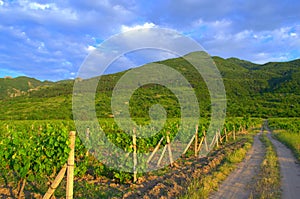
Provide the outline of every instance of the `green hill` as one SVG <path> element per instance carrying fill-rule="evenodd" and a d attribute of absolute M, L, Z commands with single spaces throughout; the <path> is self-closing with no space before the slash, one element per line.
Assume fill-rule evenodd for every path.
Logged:
<path fill-rule="evenodd" d="M 299 117 L 300 109 L 300 60 L 296 60 L 288 62 L 272 62 L 261 65 L 242 60 L 235 58 L 224 59 L 219 57 L 212 57 L 221 73 L 225 85 L 227 97 L 227 116 L 240 116 L 249 115 L 259 117 Z M 9 78 L 0 79 L 0 119 L 72 119 L 72 96 L 74 80 L 67 80 L 56 82 L 42 82 L 33 78 L 23 77 Z M 136 91 L 129 101 L 130 109 L 132 117 L 147 117 L 149 108 L 154 104 L 159 103 L 163 105 L 167 112 L 169 117 L 176 117 L 180 116 L 180 107 L 176 98 L 170 90 L 162 86 L 156 85 L 144 85 Z M 190 64 L 184 58 L 177 58 L 156 62 L 172 67 L 181 73 L 190 83 L 194 89 L 197 95 L 202 116 L 209 116 L 211 103 L 209 99 L 209 94 L 205 83 L 202 78 Z M 98 117 L 113 117 L 110 108 L 110 97 L 114 87 L 120 78 L 126 71 L 118 73 L 102 76 L 98 85 L 95 103 Z M 185 56 L 193 56 L 193 60 L 202 55 L 198 51 Z"/>
<path fill-rule="evenodd" d="M 10 98 L 20 96 L 26 95 L 31 92 L 35 90 L 38 90 L 40 87 L 49 85 L 49 86 L 53 84 L 52 82 L 46 81 L 42 82 L 33 78 L 32 78 L 21 76 L 22 77 L 12 78 L 10 77 L 0 78 L 0 99 Z"/>

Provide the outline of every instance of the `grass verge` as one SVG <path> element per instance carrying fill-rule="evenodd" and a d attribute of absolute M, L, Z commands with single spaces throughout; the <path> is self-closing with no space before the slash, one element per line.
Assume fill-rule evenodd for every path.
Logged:
<path fill-rule="evenodd" d="M 281 131 L 274 131 L 273 133 L 276 138 L 281 142 L 291 149 L 298 160 L 300 161 L 300 133 L 290 132 L 283 130 L 279 130 Z"/>
<path fill-rule="evenodd" d="M 226 157 L 220 166 L 208 174 L 199 178 L 194 179 L 190 184 L 187 189 L 187 192 L 183 195 L 178 198 L 182 199 L 198 199 L 207 198 L 211 192 L 217 189 L 220 182 L 221 182 L 226 179 L 227 176 L 236 168 L 237 164 L 243 160 L 247 152 L 251 147 L 253 142 L 253 137 L 251 136 L 247 136 L 248 140 L 247 141 L 242 148 L 239 148 L 235 150 L 230 152 L 226 151 Z"/>
<path fill-rule="evenodd" d="M 265 199 L 270 198 L 274 199 L 279 198 L 281 197 L 280 186 L 280 169 L 278 160 L 275 148 L 274 147 L 270 140 L 269 140 L 265 134 L 263 134 L 260 139 L 265 146 L 266 150 L 266 154 L 263 161 L 260 166 L 260 172 L 257 176 L 255 180 L 256 180 L 256 182 L 250 198 L 254 198 Z"/>

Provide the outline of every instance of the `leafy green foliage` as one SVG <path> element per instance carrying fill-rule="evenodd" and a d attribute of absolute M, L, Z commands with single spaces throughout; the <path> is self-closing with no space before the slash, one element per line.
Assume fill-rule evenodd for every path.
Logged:
<path fill-rule="evenodd" d="M 224 59 L 217 57 L 213 58 L 222 75 L 226 90 L 227 98 L 227 115 L 234 117 L 242 117 L 246 114 L 250 114 L 253 117 L 297 117 L 300 110 L 300 60 L 296 60 L 288 62 L 273 62 L 261 65 L 234 58 Z M 42 82 L 29 78 L 22 77 L 13 79 L 0 79 L 0 119 L 27 120 L 34 119 L 38 120 L 47 119 L 72 119 L 72 96 L 74 80 L 68 80 L 57 82 Z M 128 103 L 131 111 L 132 117 L 140 117 L 147 118 L 149 107 L 156 103 L 162 104 L 167 111 L 169 118 L 176 117 L 180 117 L 179 106 L 178 101 L 172 92 L 162 86 L 154 85 L 145 85 L 136 91 Z M 204 117 L 210 116 L 210 108 L 211 104 L 207 87 L 201 76 L 197 72 L 184 58 L 176 58 L 158 62 L 173 68 L 179 72 L 189 81 L 195 92 L 199 102 L 200 114 Z M 110 106 L 110 99 L 114 88 L 117 82 L 126 71 L 119 73 L 101 76 L 100 82 L 98 84 L 95 105 L 98 118 L 106 118 L 113 117 Z M 8 93 L 24 93 L 19 96 L 13 97 Z M 198 53 L 191 53 L 189 56 L 197 57 Z M 75 80 L 78 81 L 91 81 L 89 80 Z"/>
<path fill-rule="evenodd" d="M 68 156 L 70 150 L 69 145 L 68 127 L 66 122 L 27 122 L 5 122 L 1 123 L 0 128 L 1 131 L 0 136 L 1 141 L 0 144 L 0 168 L 4 169 L 8 169 L 14 172 L 17 177 L 21 179 L 27 178 L 30 181 L 34 181 L 36 176 L 50 176 L 54 174 L 67 162 Z M 83 169 L 82 164 L 83 160 L 82 159 L 85 149 L 80 140 L 77 137 L 76 144 L 76 162 L 79 167 L 75 169 L 75 173 L 80 173 Z"/>
<path fill-rule="evenodd" d="M 67 161 L 69 152 L 69 131 L 75 129 L 74 123 L 70 121 L 1 121 L 0 126 L 0 168 L 4 170 L 9 170 L 14 172 L 18 179 L 22 179 L 26 178 L 30 181 L 35 181 L 37 176 L 54 176 Z M 117 179 L 121 182 L 126 182 L 132 179 L 130 172 L 119 171 L 108 167 L 92 157 L 87 155 L 87 149 L 92 149 L 91 154 L 101 154 L 101 149 L 102 139 L 97 137 L 99 131 L 98 127 L 90 125 L 89 132 L 92 139 L 86 142 L 86 148 L 78 136 L 76 137 L 75 156 L 76 167 L 75 168 L 75 175 L 80 178 L 89 172 L 96 177 L 103 176 L 112 177 Z M 136 130 L 137 134 L 137 149 L 138 157 L 153 150 L 163 136 L 169 135 L 172 141 L 178 133 L 179 120 L 173 119 L 167 121 L 164 127 L 158 132 L 151 128 L 141 128 Z M 120 129 L 113 119 L 101 119 L 99 123 L 109 141 L 127 153 L 132 154 L 133 148 L 132 136 Z M 261 122 L 259 119 L 241 118 L 227 118 L 226 124 L 227 132 L 243 128 L 247 128 Z M 128 170 L 132 172 L 133 164 L 132 159 L 127 157 L 120 159 L 119 155 L 112 150 L 109 155 L 110 159 L 120 160 Z M 193 134 L 195 131 L 195 127 L 189 126 L 183 127 L 183 132 L 180 139 L 188 142 L 190 138 L 186 134 Z M 209 120 L 202 118 L 199 123 L 199 137 L 203 136 L 203 131 L 206 131 L 209 126 Z M 147 168 L 147 164 L 140 161 L 141 167 L 139 167 L 139 173 L 143 173 Z M 99 160 L 107 160 L 107 156 L 104 157 L 98 156 Z M 145 138 L 139 136 L 141 135 L 153 135 Z M 166 138 L 162 143 L 161 148 L 166 144 Z M 220 134 L 224 135 L 223 129 Z"/>

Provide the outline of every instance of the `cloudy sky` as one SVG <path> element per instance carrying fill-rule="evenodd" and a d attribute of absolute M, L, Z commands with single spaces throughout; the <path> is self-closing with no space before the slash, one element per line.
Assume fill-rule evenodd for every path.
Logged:
<path fill-rule="evenodd" d="M 79 68 L 87 56 L 91 52 L 102 42 L 113 35 L 136 28 L 147 27 L 169 28 L 177 31 L 197 41 L 209 54 L 224 57 L 236 57 L 258 63 L 265 63 L 271 61 L 285 61 L 300 58 L 300 0 L 221 0 L 217 1 L 207 0 L 95 0 L 43 0 L 39 1 L 19 0 L 0 0 L 0 77 L 25 75 L 37 78 L 41 80 L 55 80 L 75 78 Z M 131 55 L 131 66 L 142 64 L 141 60 Z M 124 66 L 114 65 L 113 71 L 124 70 Z M 167 54 L 165 58 L 161 55 L 160 59 L 168 58 Z"/>

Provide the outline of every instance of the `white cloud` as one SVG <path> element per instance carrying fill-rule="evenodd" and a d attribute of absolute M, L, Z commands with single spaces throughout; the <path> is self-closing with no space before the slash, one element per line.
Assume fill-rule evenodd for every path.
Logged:
<path fill-rule="evenodd" d="M 20 0 L 18 1 L 19 5 L 25 9 L 38 10 L 53 9 L 53 10 L 57 9 L 57 7 L 54 3 L 48 4 L 43 4 L 35 2 L 31 2 L 27 0 Z"/>
<path fill-rule="evenodd" d="M 38 50 L 41 51 L 43 51 L 45 48 L 45 43 L 44 42 L 40 42 L 39 47 L 38 45 Z"/>
<path fill-rule="evenodd" d="M 288 26 L 266 31 L 243 30 L 236 33 L 231 27 L 224 30 L 222 29 L 218 30 L 208 27 L 204 31 L 206 37 L 199 39 L 200 42 L 210 54 L 220 56 L 225 58 L 230 57 L 239 57 L 239 58 L 252 61 L 256 63 L 264 63 L 272 61 L 285 61 L 298 58 L 295 52 L 299 51 L 300 42 L 300 38 L 298 36 L 300 32 L 299 26 Z"/>
<path fill-rule="evenodd" d="M 97 49 L 96 48 L 96 47 L 89 45 L 85 50 L 89 53 Z"/>
<path fill-rule="evenodd" d="M 266 52 L 262 52 L 253 55 L 253 62 L 259 64 L 263 64 L 269 62 L 280 62 L 288 60 L 292 57 L 291 56 L 289 53 L 274 53 L 276 54 Z"/>
<path fill-rule="evenodd" d="M 211 23 L 212 26 L 216 28 L 226 28 L 232 25 L 232 21 L 224 19 L 220 20 L 217 20 Z"/>
<path fill-rule="evenodd" d="M 245 31 L 239 32 L 234 36 L 235 40 L 240 40 L 251 39 L 249 38 L 253 37 L 253 32 L 248 30 L 243 30 Z"/>
<path fill-rule="evenodd" d="M 297 37 L 298 36 L 297 33 L 292 32 L 291 34 L 290 32 L 290 36 L 293 37 Z"/>
<path fill-rule="evenodd" d="M 145 23 L 142 25 L 138 25 L 130 26 L 122 25 L 121 27 L 121 31 L 124 32 L 128 31 L 141 29 L 148 28 L 153 28 L 158 26 L 153 23 L 145 22 L 147 23 Z"/>
<path fill-rule="evenodd" d="M 36 10 L 40 10 L 39 9 L 41 10 L 50 9 L 48 8 L 53 7 L 54 4 L 41 4 L 34 2 L 33 3 L 29 3 L 28 7 L 29 5 L 29 8 Z"/>
<path fill-rule="evenodd" d="M 96 49 L 96 46 L 112 35 L 118 33 L 146 28 L 161 27 L 172 28 L 191 37 L 203 45 L 209 53 L 223 57 L 237 57 L 251 61 L 260 62 L 297 58 L 299 54 L 300 39 L 299 9 L 300 1 L 295 0 L 290 2 L 275 0 L 270 5 L 270 0 L 260 0 L 248 1 L 241 4 L 231 0 L 222 0 L 217 3 L 209 0 L 177 0 L 173 1 L 123 0 L 103 0 L 99 1 L 91 0 L 62 1 L 54 0 L 16 0 L 10 1 L 0 0 L 0 56 L 1 67 L 13 68 L 22 71 L 28 75 L 37 76 L 41 75 L 54 77 L 60 79 L 57 74 L 53 75 L 54 69 L 66 67 L 61 64 L 66 60 L 70 60 L 72 64 L 70 71 L 74 72 L 88 54 Z M 124 46 L 136 46 L 144 42 L 148 44 L 157 43 L 164 44 L 166 37 L 159 35 L 149 43 L 133 34 L 126 37 L 123 41 Z M 124 58 L 118 61 L 130 66 L 134 66 Z M 152 61 L 145 56 L 138 54 L 142 59 Z M 133 60 L 133 64 L 140 63 L 139 60 Z M 158 59 L 163 59 L 169 56 L 162 56 Z M 145 29 L 144 33 L 150 30 Z"/>
<path fill-rule="evenodd" d="M 43 3 L 34 2 L 26 0 L 18 0 L 17 3 L 8 3 L 8 6 L 6 6 L 6 15 L 10 15 L 11 18 L 15 20 L 21 20 L 25 19 L 31 21 L 36 21 L 41 24 L 45 25 L 50 23 L 51 24 L 55 24 L 59 25 L 61 22 L 66 23 L 66 22 L 70 23 L 70 20 L 78 20 L 78 17 L 76 11 L 71 9 L 67 7 L 62 6 L 59 2 L 55 3 L 49 3 L 41 4 Z M 17 15 L 13 14 L 17 13 Z"/>
<path fill-rule="evenodd" d="M 201 18 L 193 22 L 192 23 L 193 28 L 202 27 L 207 27 L 211 29 L 223 29 L 228 28 L 232 25 L 232 21 L 228 20 L 229 19 L 225 19 L 210 21 L 205 21 Z"/>
<path fill-rule="evenodd" d="M 231 34 L 234 25 L 232 21 L 228 19 L 222 19 L 210 21 L 207 21 L 201 18 L 191 23 L 192 27 L 187 28 L 187 33 L 184 33 L 198 40 L 205 40 L 205 41 L 213 39 L 213 38 L 219 40 L 227 40 L 228 38 L 227 34 Z"/>

